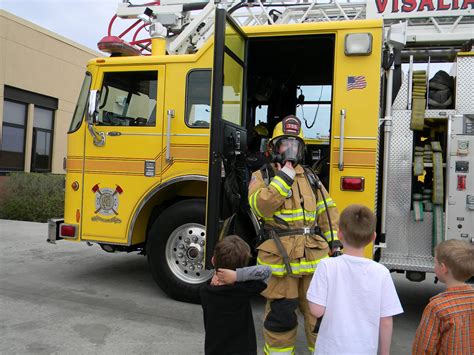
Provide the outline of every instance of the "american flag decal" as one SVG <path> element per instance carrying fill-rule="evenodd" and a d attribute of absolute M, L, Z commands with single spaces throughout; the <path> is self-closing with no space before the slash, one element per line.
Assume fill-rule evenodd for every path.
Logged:
<path fill-rule="evenodd" d="M 363 89 L 367 86 L 367 82 L 366 81 L 365 76 L 348 76 L 347 81 L 347 91 L 349 91 L 353 89 Z"/>

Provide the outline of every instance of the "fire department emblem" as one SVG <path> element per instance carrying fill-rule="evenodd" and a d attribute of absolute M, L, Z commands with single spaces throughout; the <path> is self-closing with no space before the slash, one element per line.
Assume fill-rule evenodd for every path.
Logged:
<path fill-rule="evenodd" d="M 101 189 L 97 183 L 92 189 L 95 194 L 95 209 L 94 213 L 97 215 L 98 214 L 105 216 L 114 216 L 118 215 L 119 195 L 123 193 L 123 189 L 117 184 L 115 189 L 106 187 Z M 99 220 L 104 221 L 103 218 Z"/>

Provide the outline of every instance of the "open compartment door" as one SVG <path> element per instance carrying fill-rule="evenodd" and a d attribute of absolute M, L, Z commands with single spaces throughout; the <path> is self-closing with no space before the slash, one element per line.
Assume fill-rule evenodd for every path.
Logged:
<path fill-rule="evenodd" d="M 236 161 L 242 159 L 247 146 L 247 137 L 244 118 L 246 98 L 245 82 L 246 72 L 246 56 L 247 40 L 245 35 L 238 25 L 227 13 L 225 9 L 217 8 L 215 20 L 214 54 L 210 135 L 206 228 L 206 268 L 212 268 L 211 260 L 215 244 L 219 239 L 225 221 L 235 213 L 235 205 L 225 196 L 224 187 L 227 178 L 231 175 Z M 236 194 L 231 200 L 235 201 L 248 197 Z"/>

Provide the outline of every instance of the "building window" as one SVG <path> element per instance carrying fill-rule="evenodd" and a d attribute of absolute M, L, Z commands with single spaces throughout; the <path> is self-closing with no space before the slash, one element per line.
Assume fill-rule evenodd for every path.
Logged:
<path fill-rule="evenodd" d="M 4 100 L 3 116 L 2 139 L 0 143 L 0 171 L 24 171 L 25 155 L 25 137 L 27 113 L 27 106 L 26 104 L 8 100 Z"/>
<path fill-rule="evenodd" d="M 58 99 L 33 92 L 6 85 L 4 87 L 4 103 L 3 118 L 0 117 L 0 122 L 2 122 L 2 139 L 0 142 L 0 172 L 17 171 L 28 171 L 51 172 L 53 130 L 54 124 L 54 113 L 58 108 Z M 31 150 L 31 159 L 25 162 L 25 147 L 28 147 L 27 157 Z M 28 105 L 33 105 L 35 108 L 29 112 Z"/>
<path fill-rule="evenodd" d="M 198 128 L 209 128 L 210 119 L 211 79 L 212 72 L 209 70 L 193 70 L 188 75 L 186 93 L 186 123 L 189 127 Z"/>
<path fill-rule="evenodd" d="M 54 111 L 52 110 L 35 106 L 34 113 L 33 135 L 32 140 L 31 171 L 34 172 L 51 172 L 51 166 L 54 119 Z"/>

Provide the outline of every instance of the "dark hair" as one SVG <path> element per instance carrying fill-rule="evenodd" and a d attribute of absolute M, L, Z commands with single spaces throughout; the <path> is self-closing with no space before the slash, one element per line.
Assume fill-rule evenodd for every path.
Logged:
<path fill-rule="evenodd" d="M 444 263 L 451 272 L 453 277 L 458 281 L 464 282 L 474 275 L 474 246 L 467 241 L 452 239 L 443 241 L 436 246 L 435 253 L 436 258 L 439 264 Z"/>
<path fill-rule="evenodd" d="M 250 246 L 242 239 L 236 235 L 230 235 L 219 241 L 216 245 L 214 251 L 214 269 L 222 268 L 235 270 L 235 269 L 244 267 L 248 265 L 251 255 Z"/>
<path fill-rule="evenodd" d="M 360 248 L 369 244 L 375 231 L 376 225 L 376 218 L 373 212 L 368 207 L 358 204 L 352 204 L 344 209 L 341 214 L 339 220 L 339 227 L 343 235 L 345 243 L 356 248 Z"/>

